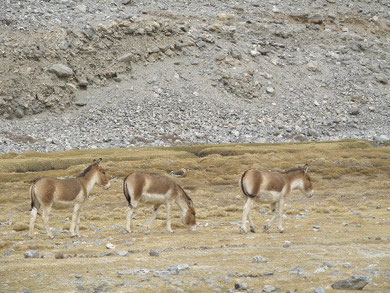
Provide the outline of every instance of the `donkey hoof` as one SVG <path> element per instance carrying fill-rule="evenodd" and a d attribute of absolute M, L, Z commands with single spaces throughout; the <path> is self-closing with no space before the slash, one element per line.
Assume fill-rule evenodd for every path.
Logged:
<path fill-rule="evenodd" d="M 270 226 L 268 225 L 264 225 L 263 229 L 265 233 L 266 232 L 270 229 Z"/>
<path fill-rule="evenodd" d="M 282 229 L 279 229 L 280 234 L 281 233 L 285 233 L 285 231 L 282 227 Z"/>
<path fill-rule="evenodd" d="M 250 229 L 250 232 L 255 233 L 256 233 L 256 231 L 252 226 Z"/>

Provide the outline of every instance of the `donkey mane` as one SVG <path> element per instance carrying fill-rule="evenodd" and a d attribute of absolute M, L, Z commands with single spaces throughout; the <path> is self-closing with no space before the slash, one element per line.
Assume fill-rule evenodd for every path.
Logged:
<path fill-rule="evenodd" d="M 304 169 L 302 168 L 295 168 L 285 171 L 280 172 L 280 173 L 285 174 L 292 173 L 290 172 L 302 171 L 303 173 Z"/>
<path fill-rule="evenodd" d="M 180 185 L 177 186 L 180 188 L 184 195 L 186 201 L 188 205 L 189 206 L 193 207 L 193 202 L 192 200 Z"/>
<path fill-rule="evenodd" d="M 81 174 L 77 176 L 77 178 L 84 177 L 93 167 L 97 165 L 97 163 L 94 163 L 92 164 L 85 169 Z"/>

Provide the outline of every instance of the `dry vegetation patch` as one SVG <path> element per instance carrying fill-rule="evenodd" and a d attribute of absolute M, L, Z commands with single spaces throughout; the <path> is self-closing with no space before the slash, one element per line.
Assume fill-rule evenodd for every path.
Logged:
<path fill-rule="evenodd" d="M 170 291 L 180 289 L 193 292 L 232 289 L 235 282 L 246 282 L 251 289 L 261 290 L 266 284 L 281 288 L 282 292 L 289 290 L 310 291 L 319 286 L 330 289 L 330 284 L 354 274 L 365 274 L 373 280 L 364 290 L 374 292 L 389 290 L 390 286 L 389 244 L 390 206 L 389 160 L 390 147 L 377 147 L 365 141 L 344 141 L 340 142 L 271 145 L 265 144 L 186 146 L 166 148 L 149 148 L 77 151 L 43 154 L 34 152 L 0 155 L 0 206 L 2 212 L 0 216 L 0 275 L 1 291 L 74 291 L 83 288 L 88 291 L 96 291 L 100 285 L 111 291 L 152 290 Z M 56 231 L 54 240 L 47 239 L 39 217 L 35 239 L 27 239 L 30 202 L 28 191 L 30 183 L 36 178 L 47 176 L 61 177 L 78 175 L 95 158 L 103 157 L 103 165 L 112 179 L 112 186 L 108 191 L 95 187 L 81 215 L 81 239 L 71 239 L 68 232 L 72 210 L 52 210 L 50 223 Z M 248 168 L 284 170 L 300 166 L 306 163 L 310 165 L 316 195 L 309 200 L 295 191 L 289 199 L 285 211 L 286 234 L 278 234 L 274 228 L 270 233 L 261 233 L 261 228 L 271 215 L 270 208 L 258 205 L 252 212 L 259 233 L 242 235 L 238 228 L 245 199 L 238 186 L 239 177 Z M 185 188 L 195 204 L 199 226 L 197 232 L 191 233 L 180 222 L 180 211 L 176 206 L 173 210 L 173 234 L 166 233 L 166 210 L 162 207 L 149 235 L 144 233 L 146 220 L 151 216 L 152 207 L 140 205 L 135 214 L 134 225 L 136 233 L 125 234 L 126 201 L 122 193 L 122 179 L 133 171 L 153 172 L 170 176 Z M 181 263 L 189 264 L 190 269 L 174 275 L 159 273 Z M 23 254 L 28 249 L 38 249 L 43 258 L 25 260 Z M 258 255 L 267 258 L 267 263 L 253 263 L 253 257 Z M 158 257 L 149 256 L 150 248 L 161 252 Z M 129 255 L 122 257 L 115 255 L 119 251 L 128 251 Z M 106 249 L 107 242 L 116 246 L 114 250 Z M 291 241 L 290 248 L 283 248 L 285 241 Z M 325 268 L 324 261 L 332 265 Z M 142 269 L 149 272 L 138 273 Z"/>

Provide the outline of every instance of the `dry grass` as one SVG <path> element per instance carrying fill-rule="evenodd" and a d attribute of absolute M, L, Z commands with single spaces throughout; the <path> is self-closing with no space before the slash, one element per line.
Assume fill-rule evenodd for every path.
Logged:
<path fill-rule="evenodd" d="M 365 141 L 342 141 L 323 143 L 282 144 L 208 145 L 172 147 L 73 151 L 45 154 L 33 152 L 22 154 L 8 154 L 0 156 L 0 217 L 2 238 L 0 242 L 0 291 L 74 291 L 81 284 L 90 291 L 105 283 L 111 291 L 156 290 L 166 292 L 181 288 L 189 293 L 216 290 L 206 281 L 214 278 L 212 284 L 220 286 L 222 292 L 234 287 L 234 282 L 247 282 L 251 288 L 261 290 L 266 283 L 287 291 L 312 292 L 315 287 L 322 286 L 328 290 L 333 282 L 355 274 L 366 274 L 374 280 L 364 291 L 383 292 L 390 288 L 389 217 L 390 163 L 390 147 L 377 147 Z M 112 186 L 107 192 L 96 186 L 82 213 L 81 228 L 84 239 L 72 241 L 67 233 L 58 234 L 55 240 L 48 240 L 45 234 L 37 234 L 34 240 L 26 238 L 30 204 L 28 190 L 31 180 L 45 176 L 61 177 L 78 175 L 95 158 L 103 157 L 103 164 L 112 179 Z M 289 199 L 286 207 L 285 234 L 278 234 L 274 228 L 270 233 L 240 234 L 237 224 L 240 220 L 244 199 L 238 187 L 238 178 L 248 168 L 283 170 L 299 166 L 309 162 L 316 192 L 314 198 L 306 199 L 295 191 Z M 122 193 L 122 178 L 135 170 L 169 175 L 187 190 L 195 204 L 198 221 L 201 225 L 197 232 L 191 233 L 180 223 L 178 208 L 174 209 L 173 228 L 177 231 L 172 235 L 165 232 L 165 207 L 159 213 L 151 234 L 143 234 L 145 220 L 151 216 L 152 206 L 141 206 L 136 212 L 137 217 L 134 221 L 137 232 L 131 235 L 122 233 L 125 222 L 126 201 Z M 117 271 L 145 268 L 153 270 L 166 270 L 171 264 L 188 263 L 192 269 L 177 276 L 183 284 L 175 285 L 151 273 L 146 276 L 133 275 L 118 277 Z M 58 230 L 69 229 L 71 210 L 53 210 L 49 223 Z M 105 245 L 109 242 L 115 244 L 118 250 L 132 250 L 130 257 L 87 257 L 107 252 Z M 29 249 L 40 249 L 45 258 L 25 260 L 22 253 Z M 270 216 L 270 209 L 267 216 L 255 211 L 263 207 L 257 206 L 254 213 L 255 224 L 260 228 Z M 335 265 L 324 273 L 314 273 L 325 261 Z M 270 260 L 264 264 L 252 263 L 252 257 L 259 254 Z M 307 276 L 298 276 L 290 271 L 296 266 L 305 270 Z M 148 255 L 149 249 L 159 249 L 162 253 L 157 259 Z M 120 285 L 124 280 L 133 280 L 140 288 Z M 67 259 L 54 259 L 55 253 L 64 253 Z M 285 240 L 293 242 L 290 249 L 282 248 Z M 35 231 L 43 231 L 40 217 Z M 74 274 L 83 274 L 83 280 L 75 280 Z M 312 230 L 314 224 L 321 227 L 320 233 Z M 134 242 L 133 246 L 125 246 L 128 241 Z M 352 267 L 343 267 L 344 263 L 350 263 Z M 159 287 L 147 287 L 150 282 Z M 269 276 L 263 275 L 270 272 L 275 273 Z"/>

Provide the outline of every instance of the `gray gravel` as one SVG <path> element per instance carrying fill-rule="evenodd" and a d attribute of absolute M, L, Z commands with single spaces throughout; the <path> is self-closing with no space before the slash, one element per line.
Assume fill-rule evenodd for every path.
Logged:
<path fill-rule="evenodd" d="M 351 138 L 372 140 L 382 144 L 389 140 L 390 126 L 390 45 L 388 41 L 390 5 L 387 1 L 373 1 L 353 3 L 349 1 L 291 1 L 184 1 L 83 1 L 63 0 L 41 1 L 5 1 L 0 2 L 0 80 L 0 153 L 23 152 L 30 150 L 45 152 L 79 149 L 148 146 L 161 146 L 212 143 L 278 142 L 333 140 Z M 355 23 L 347 18 L 360 20 Z"/>

